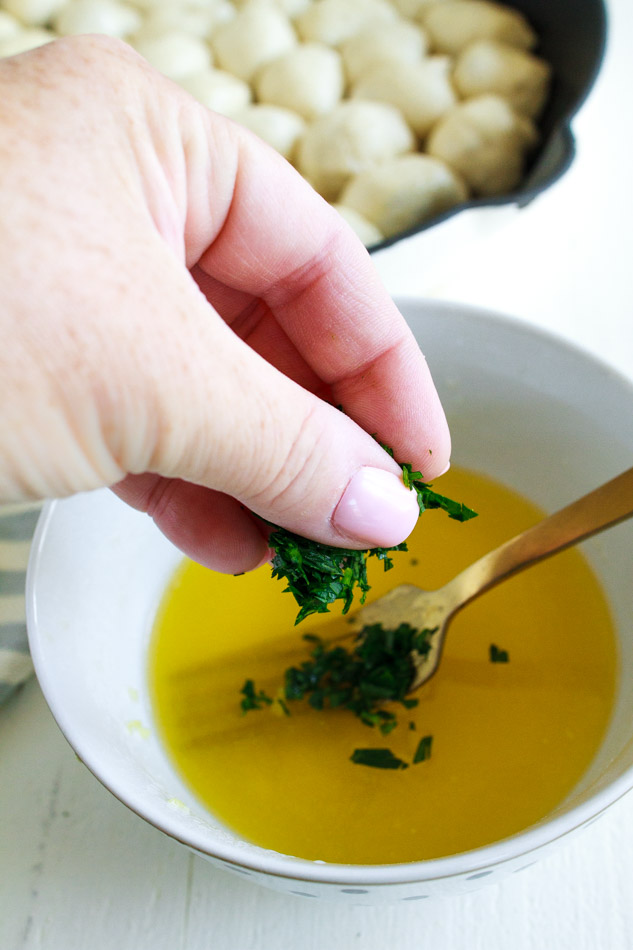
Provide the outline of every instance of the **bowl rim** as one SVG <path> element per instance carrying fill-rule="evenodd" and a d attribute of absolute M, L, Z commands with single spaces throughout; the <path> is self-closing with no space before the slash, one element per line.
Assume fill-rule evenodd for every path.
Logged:
<path fill-rule="evenodd" d="M 40 561 L 50 526 L 64 500 L 53 500 L 45 503 L 36 526 L 27 569 L 26 590 L 26 614 L 29 645 L 37 678 L 44 697 L 59 728 L 78 758 L 110 793 L 133 812 L 158 830 L 197 853 L 235 869 L 307 884 L 380 887 L 437 882 L 448 879 L 482 877 L 501 866 L 536 857 L 537 853 L 598 818 L 601 813 L 633 789 L 633 765 L 629 766 L 620 776 L 589 794 L 586 800 L 562 814 L 544 818 L 520 832 L 482 847 L 442 857 L 406 863 L 362 865 L 313 861 L 282 854 L 253 845 L 247 851 L 239 844 L 221 841 L 211 848 L 200 843 L 193 828 L 187 835 L 150 803 L 149 807 L 124 788 L 125 784 L 103 773 L 96 756 L 85 746 L 65 712 L 53 679 L 47 672 L 37 610 L 37 586 Z M 436 311 L 444 317 L 457 314 L 498 327 L 503 326 L 520 337 L 526 335 L 548 347 L 564 350 L 610 376 L 633 396 L 633 381 L 589 351 L 558 334 L 534 325 L 523 319 L 472 305 L 439 300 L 400 297 L 394 300 L 401 310 Z M 110 491 L 105 488 L 96 490 L 102 493 Z"/>

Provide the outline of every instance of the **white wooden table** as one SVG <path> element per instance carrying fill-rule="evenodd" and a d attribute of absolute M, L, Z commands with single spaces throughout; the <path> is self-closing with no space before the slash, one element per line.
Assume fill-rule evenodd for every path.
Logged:
<path fill-rule="evenodd" d="M 53 721 L 33 680 L 0 714 L 0 950 L 265 950 L 353 950 L 432 948 L 438 950 L 624 950 L 633 947 L 633 795 L 626 798 L 557 854 L 501 883 L 464 896 L 419 905 L 372 908 L 331 905 L 282 896 L 215 870 L 142 822 L 111 797 L 77 761 Z M 630 171 L 633 140 L 633 9 L 630 0 L 610 0 L 611 33 L 606 62 L 596 88 L 575 122 L 579 153 L 573 168 L 554 188 L 496 232 L 460 252 L 429 281 L 420 278 L 420 248 L 416 240 L 381 253 L 375 260 L 392 294 L 429 295 L 472 302 L 517 315 L 554 330 L 598 354 L 633 380 L 633 184 Z"/>

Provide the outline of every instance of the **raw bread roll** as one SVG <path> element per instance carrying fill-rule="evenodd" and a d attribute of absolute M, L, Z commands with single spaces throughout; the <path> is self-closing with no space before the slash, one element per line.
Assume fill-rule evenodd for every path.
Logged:
<path fill-rule="evenodd" d="M 147 36 L 139 35 L 131 41 L 134 48 L 158 70 L 170 79 L 178 81 L 184 77 L 205 69 L 211 66 L 212 60 L 211 52 L 207 44 L 197 36 L 186 33 L 171 31 L 166 33 L 153 36 Z"/>
<path fill-rule="evenodd" d="M 306 128 L 305 120 L 296 113 L 284 108 L 272 105 L 260 104 L 253 104 L 233 114 L 232 118 L 249 129 L 255 134 L 274 148 L 285 158 L 292 162 L 294 156 L 296 145 Z"/>
<path fill-rule="evenodd" d="M 440 2 L 440 0 L 391 0 L 395 7 L 403 17 L 413 20 L 417 20 L 421 19 L 425 11 L 434 3 Z"/>
<path fill-rule="evenodd" d="M 200 102 L 208 108 L 218 113 L 230 116 L 250 103 L 252 96 L 251 87 L 242 80 L 223 70 L 209 68 L 184 77 L 180 81 L 180 85 L 184 88 Z"/>
<path fill-rule="evenodd" d="M 140 13 L 130 5 L 113 0 L 70 0 L 59 12 L 52 22 L 57 35 L 75 35 L 97 33 L 122 38 L 139 31 L 142 21 Z"/>
<path fill-rule="evenodd" d="M 219 64 L 222 68 L 246 81 L 250 81 L 261 66 L 280 56 L 296 45 L 297 38 L 289 19 L 281 10 L 265 0 L 250 0 L 239 11 L 235 18 L 217 28 L 211 35 L 211 44 Z"/>
<path fill-rule="evenodd" d="M 146 36 L 151 36 L 171 31 L 184 32 L 203 38 L 208 38 L 216 27 L 237 15 L 234 6 L 227 0 L 222 0 L 205 8 L 171 3 L 155 7 L 145 15 L 139 35 Z"/>
<path fill-rule="evenodd" d="M 423 138 L 438 119 L 457 102 L 457 97 L 450 78 L 451 60 L 445 56 L 431 56 L 416 63 L 392 62 L 369 69 L 352 87 L 352 97 L 389 103 L 399 109 L 417 135 Z"/>
<path fill-rule="evenodd" d="M 366 247 L 370 247 L 379 243 L 385 238 L 377 227 L 363 216 L 353 209 L 341 204 L 333 204 L 332 206 L 338 211 Z"/>
<path fill-rule="evenodd" d="M 20 22 L 12 15 L 0 9 L 0 41 L 4 40 L 10 37 L 16 36 L 23 28 Z"/>
<path fill-rule="evenodd" d="M 316 0 L 296 19 L 296 26 L 301 40 L 319 42 L 332 46 L 337 46 L 352 36 L 364 27 L 376 21 L 385 22 L 396 19 L 397 15 L 395 10 L 388 0 Z"/>
<path fill-rule="evenodd" d="M 530 119 L 515 112 L 503 98 L 492 95 L 485 95 L 461 103 L 453 108 L 436 126 L 429 137 L 427 144 L 428 153 L 444 161 L 461 174 L 475 194 L 491 196 L 509 191 L 518 184 L 522 176 L 526 153 L 538 141 L 538 132 Z"/>
<path fill-rule="evenodd" d="M 306 10 L 311 4 L 312 0 L 269 0 L 290 18 L 294 19 Z"/>
<path fill-rule="evenodd" d="M 33 27 L 43 26 L 48 23 L 65 4 L 67 0 L 4 0 L 3 5 L 4 10 L 26 26 Z"/>
<path fill-rule="evenodd" d="M 321 44 L 306 43 L 299 45 L 261 68 L 255 80 L 255 90 L 258 101 L 277 105 L 293 110 L 309 120 L 331 111 L 341 98 L 344 88 L 344 78 L 341 57 L 337 51 Z"/>
<path fill-rule="evenodd" d="M 441 161 L 423 154 L 411 154 L 387 160 L 353 177 L 343 190 L 339 202 L 353 209 L 368 219 L 387 237 L 391 236 L 419 224 L 465 200 L 467 196 L 467 188 L 461 179 Z"/>
<path fill-rule="evenodd" d="M 445 2 L 434 3 L 421 12 L 422 20 L 435 49 L 456 56 L 464 47 L 478 39 L 495 39 L 523 49 L 530 49 L 536 44 L 537 36 L 523 15 L 516 10 L 487 0 L 445 0 Z"/>
<path fill-rule="evenodd" d="M 551 69 L 545 61 L 526 51 L 492 40 L 481 40 L 467 46 L 458 57 L 454 67 L 453 80 L 458 91 L 464 99 L 487 93 L 497 94 L 508 100 L 514 109 L 532 118 L 538 116 L 542 110 L 548 92 Z"/>
<path fill-rule="evenodd" d="M 411 151 L 415 146 L 414 136 L 401 114 L 394 107 L 382 103 L 347 100 L 340 103 L 331 113 L 316 120 L 308 129 L 299 144 L 297 152 L 297 167 L 319 193 L 329 201 L 335 201 L 342 187 L 352 175 L 394 156 Z"/>
<path fill-rule="evenodd" d="M 398 20 L 391 23 L 375 24 L 365 27 L 341 45 L 341 53 L 346 73 L 350 82 L 360 79 L 361 75 L 377 65 L 392 62 L 415 62 L 420 60 L 427 50 L 427 38 L 422 28 L 405 20 Z"/>
<path fill-rule="evenodd" d="M 0 59 L 20 54 L 43 45 L 56 39 L 56 34 L 50 31 L 38 28 L 28 28 L 6 37 L 0 40 Z"/>

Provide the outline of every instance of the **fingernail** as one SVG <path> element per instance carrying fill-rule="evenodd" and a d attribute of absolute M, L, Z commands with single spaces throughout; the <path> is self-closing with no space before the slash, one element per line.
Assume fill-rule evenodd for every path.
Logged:
<path fill-rule="evenodd" d="M 384 470 L 364 466 L 351 479 L 334 513 L 333 521 L 338 530 L 351 537 L 366 542 L 371 546 L 392 546 L 400 543 L 410 534 L 418 519 L 419 509 L 416 493 L 405 487 L 399 476 Z"/>

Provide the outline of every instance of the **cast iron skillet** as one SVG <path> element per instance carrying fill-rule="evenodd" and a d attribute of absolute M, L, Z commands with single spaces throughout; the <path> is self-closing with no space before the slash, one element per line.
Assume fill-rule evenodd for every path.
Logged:
<path fill-rule="evenodd" d="M 511 192 L 499 196 L 472 199 L 403 232 L 393 236 L 370 248 L 371 253 L 389 246 L 404 238 L 419 233 L 457 214 L 464 209 L 512 204 L 523 207 L 563 175 L 574 158 L 575 144 L 570 125 L 572 118 L 588 94 L 598 73 L 604 54 L 607 30 L 607 18 L 603 0 L 503 0 L 504 4 L 520 10 L 528 19 L 538 34 L 541 41 L 536 52 L 549 62 L 552 68 L 552 87 L 548 103 L 539 123 L 541 143 L 532 156 L 521 184 Z"/>

